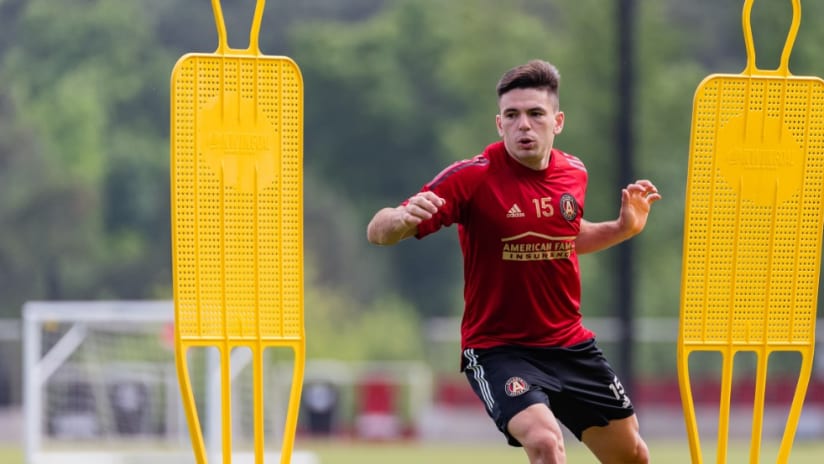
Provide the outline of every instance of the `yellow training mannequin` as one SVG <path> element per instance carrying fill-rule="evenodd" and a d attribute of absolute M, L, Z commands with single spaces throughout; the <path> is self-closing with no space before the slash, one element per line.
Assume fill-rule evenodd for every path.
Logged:
<path fill-rule="evenodd" d="M 261 55 L 258 39 L 265 0 L 257 0 L 247 49 L 229 48 L 220 0 L 211 0 L 219 37 L 216 53 L 191 53 L 179 58 L 171 77 L 171 188 L 176 357 L 179 380 L 196 459 L 201 464 L 207 460 L 186 359 L 189 347 L 217 347 L 221 361 L 223 461 L 232 462 L 230 354 L 234 347 L 248 348 L 253 355 L 254 447 L 257 464 L 264 461 L 263 351 L 270 347 L 290 347 L 294 352 L 294 370 L 281 452 L 281 464 L 290 463 L 305 365 L 305 342 L 303 308 L 303 86 L 299 68 L 290 58 Z"/>
<path fill-rule="evenodd" d="M 822 197 L 824 193 L 824 80 L 814 77 L 795 77 L 789 72 L 789 59 L 801 20 L 800 0 L 792 0 L 793 20 L 777 70 L 757 69 L 750 19 L 753 0 L 745 0 L 742 17 L 748 64 L 741 75 L 709 75 L 697 89 L 694 101 L 686 201 L 678 356 L 679 380 L 693 464 L 703 462 L 689 377 L 689 354 L 696 351 L 715 351 L 723 354 L 717 459 L 718 464 L 726 461 L 734 354 L 743 351 L 754 352 L 757 358 L 756 387 L 753 415 L 750 462 L 759 462 L 769 354 L 778 351 L 799 352 L 802 360 L 799 378 L 777 461 L 787 463 L 812 368 L 822 234 Z"/>

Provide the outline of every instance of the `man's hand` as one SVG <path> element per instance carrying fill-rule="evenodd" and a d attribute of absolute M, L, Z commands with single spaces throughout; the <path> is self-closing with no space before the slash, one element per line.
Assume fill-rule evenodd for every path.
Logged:
<path fill-rule="evenodd" d="M 639 180 L 622 189 L 622 195 L 621 208 L 619 214 L 619 225 L 621 230 L 629 236 L 633 236 L 641 232 L 645 227 L 650 210 L 652 204 L 662 198 L 654 184 L 648 180 Z"/>
<path fill-rule="evenodd" d="M 401 221 L 405 227 L 413 227 L 430 218 L 445 204 L 445 200 L 429 190 L 424 192 L 420 192 L 410 198 L 406 205 L 399 207 Z"/>
<path fill-rule="evenodd" d="M 413 236 L 417 233 L 417 226 L 424 221 L 432 218 L 445 203 L 444 199 L 429 190 L 412 196 L 405 204 L 394 208 L 385 208 L 377 212 L 367 227 L 367 239 L 372 243 L 380 245 L 392 245 L 403 239 Z"/>

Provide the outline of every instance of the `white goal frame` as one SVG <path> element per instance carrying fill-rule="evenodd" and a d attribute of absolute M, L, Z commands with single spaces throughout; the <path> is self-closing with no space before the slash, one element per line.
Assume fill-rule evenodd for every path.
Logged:
<path fill-rule="evenodd" d="M 43 443 L 43 425 L 45 386 L 49 379 L 71 356 L 86 338 L 88 327 L 113 322 L 140 325 L 162 325 L 174 323 L 174 303 L 170 301 L 32 301 L 25 304 L 22 311 L 23 327 L 23 441 L 26 464 L 121 464 L 143 462 L 154 464 L 177 463 L 194 463 L 194 458 L 174 366 L 174 349 L 169 347 L 169 378 L 164 378 L 167 405 L 164 414 L 169 427 L 165 435 L 168 445 L 159 449 L 104 451 L 91 449 L 87 446 L 71 450 L 51 449 Z M 221 400 L 218 381 L 206 381 L 205 387 L 204 410 L 202 420 L 208 431 L 205 439 L 209 452 L 209 462 L 222 462 L 220 446 Z M 52 346 L 44 352 L 42 332 L 44 324 L 60 323 L 71 325 Z M 206 355 L 206 376 L 217 380 L 220 370 L 218 357 Z M 293 455 L 293 463 L 319 464 L 315 454 L 297 450 Z M 240 371 L 247 362 L 243 351 L 232 354 L 233 375 Z M 233 452 L 233 463 L 253 462 L 253 453 Z M 278 453 L 266 453 L 266 462 L 279 462 Z M 175 343 L 170 333 L 169 343 Z"/>
<path fill-rule="evenodd" d="M 64 462 L 73 458 L 62 452 L 43 450 L 43 433 L 41 420 L 44 410 L 44 387 L 49 379 L 80 345 L 85 338 L 88 325 L 117 321 L 121 323 L 148 324 L 172 323 L 174 318 L 172 301 L 75 301 L 67 302 L 35 301 L 26 303 L 23 308 L 23 385 L 24 449 L 26 462 L 30 464 L 44 464 L 57 461 Z M 42 352 L 42 325 L 50 323 L 71 323 L 71 328 L 46 352 Z M 182 413 L 175 418 L 181 437 L 185 438 L 185 419 Z M 107 455 L 98 457 L 111 462 L 119 462 L 115 456 Z M 75 459 L 90 459 L 89 453 L 79 453 Z M 173 352 L 170 359 L 173 363 Z"/>

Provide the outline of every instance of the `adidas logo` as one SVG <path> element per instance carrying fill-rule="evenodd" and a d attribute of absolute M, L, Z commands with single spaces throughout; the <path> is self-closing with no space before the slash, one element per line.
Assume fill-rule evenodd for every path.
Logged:
<path fill-rule="evenodd" d="M 508 218 L 514 218 L 525 217 L 525 214 L 516 203 L 511 207 L 506 216 Z"/>

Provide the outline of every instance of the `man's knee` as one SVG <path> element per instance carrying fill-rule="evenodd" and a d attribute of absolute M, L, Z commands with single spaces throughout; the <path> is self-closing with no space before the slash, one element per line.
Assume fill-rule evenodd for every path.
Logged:
<path fill-rule="evenodd" d="M 565 463 L 565 453 L 563 433 L 559 424 L 549 408 L 544 404 L 533 404 L 517 414 L 508 424 L 508 431 L 524 448 L 530 459 L 530 463 Z"/>
<path fill-rule="evenodd" d="M 614 462 L 624 464 L 649 464 L 649 454 L 648 447 L 642 439 L 636 439 L 634 444 L 630 444 L 621 450 L 621 459 Z"/>
<path fill-rule="evenodd" d="M 650 459 L 648 447 L 644 441 L 639 439 L 636 445 L 635 458 L 635 463 L 642 464 L 648 464 Z"/>
<path fill-rule="evenodd" d="M 534 455 L 546 457 L 552 457 L 556 459 L 565 456 L 565 449 L 563 435 L 560 430 L 554 430 L 550 428 L 536 427 L 527 432 L 520 441 L 522 445 L 530 456 Z M 547 461 L 551 463 L 556 461 Z"/>

